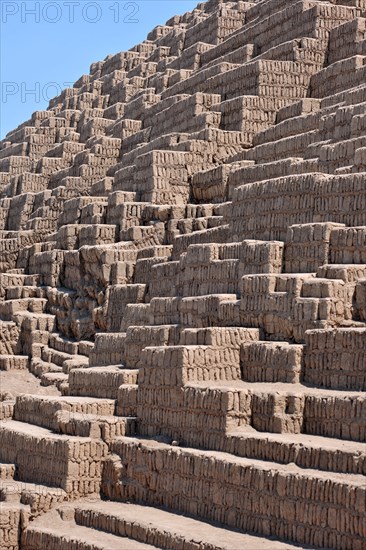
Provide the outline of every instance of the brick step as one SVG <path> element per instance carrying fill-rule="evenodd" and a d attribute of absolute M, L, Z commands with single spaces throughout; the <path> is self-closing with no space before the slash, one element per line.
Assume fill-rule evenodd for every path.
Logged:
<path fill-rule="evenodd" d="M 207 520 L 220 522 L 232 528 L 265 536 L 272 536 L 316 548 L 328 547 L 341 550 L 362 549 L 364 542 L 366 523 L 366 490 L 363 475 L 341 474 L 300 468 L 293 464 L 283 465 L 277 463 L 237 457 L 226 453 L 185 448 L 180 448 L 152 440 L 132 438 L 122 438 L 111 443 L 110 450 L 115 454 L 106 460 L 102 486 L 103 493 L 111 500 L 124 500 L 162 506 Z M 155 481 L 153 487 L 145 483 L 146 477 Z M 342 517 L 342 533 L 338 529 Z"/>
<path fill-rule="evenodd" d="M 99 494 L 101 478 L 101 462 L 107 453 L 107 447 L 102 441 L 89 438 L 68 436 L 56 434 L 47 429 L 15 420 L 8 420 L 0 425 L 0 436 L 2 443 L 0 450 L 0 462 L 17 463 L 17 480 L 22 481 L 48 485 L 63 489 L 72 498 L 79 498 L 83 496 Z M 18 449 L 22 449 L 21 454 Z"/>
<path fill-rule="evenodd" d="M 1 547 L 5 550 L 18 550 L 19 546 L 19 537 L 21 525 L 25 525 L 28 523 L 30 514 L 30 507 L 19 503 L 8 503 L 2 502 L 0 505 L 0 539 Z"/>
<path fill-rule="evenodd" d="M 123 362 L 126 335 L 123 333 L 96 333 L 94 348 L 90 352 L 89 358 L 90 362 L 90 366 L 119 365 Z"/>
<path fill-rule="evenodd" d="M 281 138 L 271 142 L 267 142 L 256 146 L 249 150 L 246 156 L 246 160 L 254 160 L 261 163 L 272 162 L 279 159 L 286 159 L 294 157 L 299 158 L 304 158 L 306 151 L 310 145 L 319 141 L 319 130 L 317 129 L 303 133 Z"/>
<path fill-rule="evenodd" d="M 58 433 L 75 436 L 86 437 L 97 439 L 101 439 L 108 443 L 119 437 L 126 436 L 132 436 L 136 435 L 137 423 L 137 418 L 133 417 L 112 416 L 108 416 L 80 413 L 72 413 L 64 411 L 56 413 L 55 418 L 58 424 L 57 429 Z"/>
<path fill-rule="evenodd" d="M 23 532 L 21 538 L 21 548 L 28 550 L 64 550 L 67 548 L 78 550 L 120 550 L 124 549 L 129 550 L 152 550 L 156 547 L 130 539 L 103 532 L 90 528 L 77 525 L 73 519 L 73 514 L 66 510 L 54 510 L 32 521 Z"/>
<path fill-rule="evenodd" d="M 300 174 L 317 171 L 318 163 L 318 159 L 307 159 L 290 157 L 269 162 L 262 161 L 255 164 L 243 166 L 233 170 L 228 176 L 229 196 L 232 196 L 233 189 L 245 183 L 252 183 L 261 181 L 276 177 L 280 177 L 292 174 Z M 236 161 L 235 157 L 232 161 Z"/>
<path fill-rule="evenodd" d="M 124 364 L 129 368 L 137 368 L 141 366 L 142 350 L 147 346 L 155 345 L 160 346 L 176 343 L 178 343 L 180 335 L 180 325 L 161 325 L 159 326 L 129 326 L 126 333 L 124 356 Z"/>
<path fill-rule="evenodd" d="M 252 427 L 244 426 L 228 432 L 222 442 L 215 448 L 237 456 L 287 464 L 293 463 L 302 468 L 318 469 L 325 471 L 338 472 L 366 475 L 366 444 L 361 443 L 304 434 L 277 434 L 255 431 Z"/>
<path fill-rule="evenodd" d="M 306 298 L 337 298 L 345 301 L 347 298 L 347 293 L 346 295 L 347 288 L 343 280 L 338 279 L 324 278 L 317 277 L 309 280 L 304 280 L 301 290 L 301 297 Z"/>
<path fill-rule="evenodd" d="M 68 375 L 62 372 L 48 372 L 41 375 L 41 386 L 50 386 L 55 385 L 57 389 L 61 390 L 60 389 L 64 383 L 67 383 L 68 379 Z"/>
<path fill-rule="evenodd" d="M 20 355 L 0 355 L 0 370 L 6 371 L 11 370 L 21 370 L 28 369 L 29 361 L 28 356 Z"/>
<path fill-rule="evenodd" d="M 15 474 L 16 470 L 16 466 L 15 464 L 7 463 L 0 463 L 0 480 L 10 480 L 14 479 Z"/>
<path fill-rule="evenodd" d="M 79 353 L 79 342 L 70 340 L 64 337 L 59 334 L 50 334 L 49 341 L 49 347 L 57 351 L 65 353 L 65 354 L 74 355 Z"/>
<path fill-rule="evenodd" d="M 93 342 L 86 340 L 81 340 L 79 341 L 78 342 L 78 353 L 83 356 L 88 357 L 90 356 L 90 354 L 94 347 L 94 342 Z"/>
<path fill-rule="evenodd" d="M 0 420 L 5 421 L 11 419 L 13 416 L 13 414 L 15 403 L 14 399 L 9 395 L 10 396 L 0 396 Z"/>
<path fill-rule="evenodd" d="M 31 275 L 22 273 L 22 270 L 8 270 L 6 273 L 0 273 L 0 285 L 6 288 L 16 287 L 23 286 L 28 286 L 33 287 L 38 285 L 39 279 L 39 274 L 33 274 Z M 16 273 L 15 271 L 20 271 Z"/>
<path fill-rule="evenodd" d="M 24 505 L 29 505 L 31 514 L 35 516 L 46 512 L 57 504 L 67 500 L 67 493 L 61 488 L 46 486 L 38 484 L 25 482 L 14 479 L 0 480 L 0 498 L 1 506 L 5 503 L 20 503 Z"/>
<path fill-rule="evenodd" d="M 362 442 L 366 442 L 366 397 L 364 392 L 333 390 L 317 388 L 300 384 L 268 383 L 247 383 L 243 381 L 227 382 L 218 381 L 214 384 L 200 383 L 189 384 L 185 387 L 195 389 L 203 394 L 209 392 L 218 393 L 223 392 L 226 397 L 235 404 L 232 408 L 232 427 L 236 420 L 235 416 L 238 412 L 237 425 L 249 424 L 261 432 L 286 433 L 302 433 Z M 244 413 L 246 422 L 241 419 Z"/>
<path fill-rule="evenodd" d="M 41 359 L 46 362 L 55 364 L 56 365 L 62 367 L 65 361 L 74 359 L 74 355 L 69 354 L 55 349 L 51 347 L 43 347 L 41 354 Z"/>
<path fill-rule="evenodd" d="M 37 314 L 41 314 L 44 312 L 47 302 L 47 300 L 43 298 L 26 298 L 20 299 L 8 300 L 0 304 L 0 315 L 2 319 L 9 321 L 13 320 L 13 316 L 22 312 L 29 312 Z"/>
<path fill-rule="evenodd" d="M 366 391 L 366 358 L 365 349 L 366 327 L 350 327 L 344 328 L 340 327 L 323 331 L 311 330 L 306 332 L 305 339 L 306 343 L 304 357 L 304 382 L 319 387 L 327 387 L 335 390 Z"/>
<path fill-rule="evenodd" d="M 170 386 L 161 375 L 155 377 L 154 384 L 145 385 L 143 374 L 139 374 L 139 386 L 121 386 L 119 390 L 118 409 L 120 415 L 136 415 L 139 419 L 139 433 L 151 435 L 164 434 L 187 445 L 212 448 L 223 439 L 225 434 L 239 427 L 251 427 L 259 432 L 316 435 L 360 442 L 366 442 L 366 426 L 364 409 L 366 405 L 365 393 L 359 392 L 346 392 L 318 389 L 298 384 L 268 383 L 246 383 L 242 381 L 189 383 L 182 387 Z"/>
<path fill-rule="evenodd" d="M 6 274 L 8 274 L 12 276 L 14 275 L 21 276 L 23 275 L 26 276 L 23 268 L 15 268 L 13 269 L 9 269 Z"/>
<path fill-rule="evenodd" d="M 255 341 L 242 344 L 240 350 L 240 362 L 242 379 L 247 382 L 270 382 L 299 383 L 301 378 L 302 371 L 303 345 L 295 344 L 290 344 L 286 342 Z"/>
<path fill-rule="evenodd" d="M 19 421 L 37 425 L 57 432 L 59 427 L 59 421 L 58 416 L 61 412 L 64 423 L 66 420 L 65 414 L 70 418 L 74 415 L 79 415 L 86 418 L 90 421 L 93 417 L 96 422 L 101 417 L 113 417 L 115 413 L 115 400 L 111 399 L 100 399 L 83 397 L 61 396 L 21 395 L 16 398 L 14 419 Z"/>
<path fill-rule="evenodd" d="M 73 358 L 67 359 L 64 361 L 62 366 L 62 370 L 65 374 L 69 374 L 72 369 L 81 368 L 88 368 L 89 366 L 89 362 L 88 358 L 84 355 L 76 354 L 78 355 L 70 356 Z"/>
<path fill-rule="evenodd" d="M 207 327 L 203 328 L 184 328 L 181 333 L 180 344 L 183 345 L 201 345 L 222 347 L 239 349 L 242 344 L 252 340 L 255 341 L 259 340 L 260 334 L 259 330 L 255 328 L 237 327 Z"/>
<path fill-rule="evenodd" d="M 59 366 L 36 357 L 36 358 L 31 359 L 30 366 L 30 372 L 36 376 L 40 378 L 47 373 L 63 373 L 62 367 Z"/>
<path fill-rule="evenodd" d="M 240 365 L 240 350 L 237 348 L 230 348 L 222 346 L 188 345 L 181 346 L 150 346 L 143 349 L 142 356 L 143 367 L 141 370 L 141 380 L 144 384 L 151 385 L 156 385 L 159 379 L 164 380 L 164 384 L 170 386 L 174 386 L 178 384 L 207 380 L 233 380 L 231 381 L 241 380 Z"/>
<path fill-rule="evenodd" d="M 73 513 L 77 524 L 121 536 L 127 536 L 138 541 L 151 544 L 161 549 L 174 550 L 179 550 L 183 548 L 187 550 L 237 550 L 241 549 L 272 550 L 289 550 L 295 547 L 286 543 L 271 539 L 267 539 L 226 529 L 219 526 L 165 510 L 149 506 L 116 502 L 105 501 L 88 504 L 78 503 L 74 505 L 64 505 Z M 129 549 L 128 544 L 124 548 Z"/>
<path fill-rule="evenodd" d="M 12 300 L 18 300 L 30 298 L 45 298 L 46 292 L 43 288 L 36 286 L 22 285 L 24 286 L 13 286 L 7 287 L 5 297 L 5 301 Z"/>
<path fill-rule="evenodd" d="M 68 435 L 98 439 L 109 442 L 117 437 L 126 436 L 136 435 L 136 418 L 118 416 L 114 416 L 115 404 L 114 400 L 81 398 L 73 397 L 60 397 L 56 398 L 39 396 L 23 395 L 18 397 L 16 401 L 14 419 L 50 429 L 57 433 Z"/>
<path fill-rule="evenodd" d="M 293 116 L 282 121 L 267 129 L 257 133 L 253 140 L 253 146 L 255 146 L 276 141 L 280 139 L 291 137 L 318 129 L 322 114 L 321 111 L 316 111 L 298 116 Z"/>
<path fill-rule="evenodd" d="M 102 367 L 92 367 L 84 369 L 74 369 L 70 372 L 69 379 L 69 388 L 68 386 L 69 395 L 115 399 L 117 399 L 118 389 L 121 385 L 128 384 L 135 384 L 137 381 L 138 370 L 134 369 L 124 369 L 114 365 Z"/>
<path fill-rule="evenodd" d="M 221 226 L 225 223 L 223 216 L 214 215 L 212 216 L 201 217 L 193 218 L 188 218 L 179 220 L 177 226 L 181 233 L 185 234 Z"/>
<path fill-rule="evenodd" d="M 22 329 L 29 331 L 33 331 L 38 330 L 43 331 L 54 332 L 56 329 L 56 319 L 54 315 L 45 313 L 37 313 L 26 311 L 14 314 L 14 319 L 19 325 L 22 324 Z"/>

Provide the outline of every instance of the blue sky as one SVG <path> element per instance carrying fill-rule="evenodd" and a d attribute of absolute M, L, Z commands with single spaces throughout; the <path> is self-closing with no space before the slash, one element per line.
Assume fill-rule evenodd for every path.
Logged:
<path fill-rule="evenodd" d="M 126 50 L 145 39 L 149 31 L 158 24 L 164 24 L 171 16 L 191 11 L 198 4 L 197 0 L 35 0 L 0 0 L 1 19 L 0 38 L 0 76 L 1 82 L 0 95 L 0 140 L 11 130 L 31 116 L 32 112 L 45 109 L 50 98 L 54 97 L 64 88 L 71 85 L 83 74 L 89 73 L 90 64 L 118 51 Z"/>

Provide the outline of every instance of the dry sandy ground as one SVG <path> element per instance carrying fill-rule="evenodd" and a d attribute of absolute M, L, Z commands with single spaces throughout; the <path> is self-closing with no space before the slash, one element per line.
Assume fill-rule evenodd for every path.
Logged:
<path fill-rule="evenodd" d="M 9 371 L 0 371 L 0 393 L 9 393 L 14 397 L 20 394 L 25 394 L 60 395 L 60 393 L 55 386 L 40 386 L 40 380 L 27 370 L 11 370 Z"/>

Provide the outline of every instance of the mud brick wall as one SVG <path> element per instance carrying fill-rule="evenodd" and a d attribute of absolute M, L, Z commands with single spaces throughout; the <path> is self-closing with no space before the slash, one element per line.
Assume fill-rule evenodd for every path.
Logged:
<path fill-rule="evenodd" d="M 209 327 L 205 328 L 194 329 L 190 328 L 184 329 L 181 334 L 181 345 L 201 345 L 214 346 L 239 349 L 244 342 L 255 341 L 259 339 L 260 335 L 260 331 L 257 329 L 250 329 L 243 327 Z"/>
<path fill-rule="evenodd" d="M 365 488 L 360 479 L 354 486 L 342 487 L 339 478 L 332 479 L 328 476 L 301 474 L 295 466 L 292 473 L 279 467 L 275 469 L 259 467 L 245 459 L 231 459 L 229 455 L 212 454 L 212 459 L 208 465 L 206 456 L 197 451 L 176 449 L 156 443 L 151 447 L 137 440 L 125 441 L 112 444 L 112 450 L 121 458 L 122 474 L 115 473 L 122 483 L 116 484 L 108 483 L 107 471 L 112 478 L 113 472 L 112 463 L 107 470 L 102 489 L 111 497 L 157 504 L 179 509 L 189 514 L 201 516 L 224 523 L 232 527 L 264 534 L 270 530 L 280 537 L 288 536 L 300 543 L 306 544 L 316 540 L 316 544 L 342 549 L 361 548 L 365 528 L 360 516 L 365 515 Z M 341 536 L 336 528 L 339 521 L 343 521 L 344 531 Z M 253 497 L 259 490 L 262 496 L 259 500 Z M 312 519 L 310 524 L 309 519 L 310 509 Z"/>
<path fill-rule="evenodd" d="M 12 156 L 0 160 L 0 172 L 8 172 L 14 174 L 20 174 L 25 171 L 30 171 L 32 164 L 31 158 L 20 156 Z"/>
<path fill-rule="evenodd" d="M 2 503 L 0 510 L 0 544 L 2 549 L 7 550 L 16 550 L 19 546 L 19 525 L 21 524 L 26 525 L 28 516 L 27 511 L 24 507 L 18 507 L 12 506 L 6 503 Z"/>
<path fill-rule="evenodd" d="M 42 430 L 43 437 L 33 435 L 30 430 L 24 438 L 22 433 L 6 428 L 6 424 L 1 428 L 2 446 L 0 454 L 2 461 L 17 463 L 19 476 L 24 480 L 63 488 L 72 498 L 78 498 L 91 494 L 99 493 L 101 476 L 101 459 L 106 456 L 107 450 L 105 444 L 100 441 L 95 441 L 85 438 L 74 441 L 48 432 L 48 438 L 44 437 L 47 431 Z M 48 458 L 49 470 L 44 470 L 44 461 L 37 459 L 37 456 Z M 22 449 L 21 454 L 17 449 Z"/>
<path fill-rule="evenodd" d="M 275 98 L 280 97 L 290 98 L 293 100 L 306 96 L 307 89 L 309 85 L 311 74 L 316 71 L 308 69 L 308 73 L 303 71 L 304 68 L 292 61 L 258 60 L 230 70 L 208 79 L 204 90 L 209 93 L 219 93 L 219 91 L 228 99 L 243 95 L 251 95 Z"/>
<path fill-rule="evenodd" d="M 220 202 L 224 200 L 227 194 L 227 178 L 231 168 L 231 167 L 223 165 L 207 171 L 198 172 L 192 176 L 191 182 L 192 188 L 192 195 L 196 200 L 204 202 Z"/>
<path fill-rule="evenodd" d="M 295 383 L 300 381 L 302 366 L 302 356 L 303 346 L 299 345 L 279 344 L 261 341 L 241 344 L 240 357 L 240 361 L 243 380 L 250 382 L 280 382 Z"/>
<path fill-rule="evenodd" d="M 191 71 L 180 71 L 169 78 L 169 88 L 163 92 L 162 97 L 165 99 L 173 95 L 184 94 L 191 92 L 208 92 L 212 89 L 207 86 L 206 81 L 236 67 L 236 64 L 224 62 L 219 62 L 209 67 L 205 66 L 194 73 Z M 188 128 L 187 123 L 183 123 L 182 128 Z"/>
<path fill-rule="evenodd" d="M 124 316 L 126 307 L 129 303 L 135 304 L 144 302 L 145 293 L 146 289 L 145 285 L 140 284 L 118 285 L 109 286 L 107 290 L 106 300 L 107 306 L 108 330 L 114 332 L 120 330 L 123 316 Z"/>
<path fill-rule="evenodd" d="M 20 351 L 21 345 L 19 340 L 20 336 L 20 330 L 18 326 L 13 322 L 8 322 L 0 321 L 0 353 L 5 355 L 10 354 L 10 355 L 15 354 Z"/>
<path fill-rule="evenodd" d="M 313 434 L 365 442 L 366 438 L 365 408 L 366 402 L 364 394 L 361 393 L 356 396 L 348 396 L 336 395 L 325 399 L 317 396 L 307 396 L 304 409 L 304 424 L 303 429 L 305 433 Z"/>
<path fill-rule="evenodd" d="M 137 325 L 141 326 L 149 324 L 150 320 L 150 304 L 127 304 L 125 314 L 122 320 L 121 330 L 126 331 L 129 326 L 135 326 Z M 162 322 L 158 324 L 165 324 Z"/>
<path fill-rule="evenodd" d="M 327 44 L 327 40 L 303 37 L 302 39 L 295 39 L 273 47 L 257 57 L 259 58 L 266 59 L 291 61 L 295 62 L 300 61 L 311 64 L 315 70 L 321 70 L 325 60 L 325 51 Z"/>
<path fill-rule="evenodd" d="M 0 265 L 2 274 L 9 269 L 15 269 L 21 262 L 22 251 L 43 237 L 43 232 L 33 231 L 20 231 L 18 232 L 6 232 L 5 238 L 1 240 L 0 248 L 1 258 Z"/>
<path fill-rule="evenodd" d="M 217 228 L 213 228 L 203 231 L 197 231 L 190 234 L 184 235 L 178 235 L 174 241 L 173 246 L 172 258 L 175 260 L 179 259 L 181 253 L 185 251 L 190 244 L 201 244 L 214 242 L 219 243 L 226 243 L 229 239 L 229 229 L 228 225 L 223 225 Z"/>
<path fill-rule="evenodd" d="M 59 222 L 59 227 L 64 226 L 69 224 L 78 223 L 82 208 L 86 206 L 92 202 L 98 202 L 100 199 L 97 197 L 79 197 L 75 198 L 71 198 L 65 202 L 63 211 L 60 217 Z"/>
<path fill-rule="evenodd" d="M 364 44 L 366 27 L 365 29 L 365 19 L 361 18 L 358 18 L 354 20 L 347 22 L 332 30 L 329 37 L 328 58 L 328 63 L 331 64 L 337 61 L 362 53 L 362 47 Z"/>
<path fill-rule="evenodd" d="M 351 449 L 349 442 L 344 442 L 348 449 L 340 454 L 338 447 L 330 448 L 315 447 L 305 443 L 302 436 L 300 434 L 300 443 L 292 437 L 283 438 L 280 442 L 275 434 L 271 436 L 267 433 L 263 433 L 261 438 L 257 432 L 253 437 L 246 431 L 241 438 L 235 430 L 226 436 L 224 445 L 219 439 L 220 445 L 216 450 L 224 450 L 229 453 L 244 457 L 271 461 L 288 464 L 293 463 L 301 468 L 320 469 L 324 471 L 335 470 L 338 472 L 349 472 L 364 475 L 366 463 L 363 453 L 358 453 L 355 449 Z"/>
<path fill-rule="evenodd" d="M 7 198 L 9 199 L 2 199 L 2 209 L 0 215 L 0 229 L 2 230 L 6 229 L 7 218 L 11 203 L 11 199 Z"/>
<path fill-rule="evenodd" d="M 309 1 L 280 3 L 276 2 L 268 2 L 268 13 L 269 17 L 265 17 L 261 14 L 256 21 L 254 15 L 256 8 L 248 11 L 247 18 L 254 19 L 251 25 L 236 33 L 221 44 L 202 55 L 202 62 L 208 62 L 246 43 L 254 44 L 255 50 L 259 53 L 266 51 L 275 46 L 293 39 L 305 37 L 323 39 L 327 39 L 330 30 L 344 22 L 360 15 L 355 8 L 340 6 L 320 4 Z"/>
<path fill-rule="evenodd" d="M 79 233 L 79 247 L 86 245 L 90 246 L 102 244 L 112 244 L 116 242 L 116 225 L 86 225 L 81 227 Z"/>
<path fill-rule="evenodd" d="M 114 414 L 114 405 L 112 400 L 99 400 L 94 402 L 88 401 L 77 401 L 71 397 L 65 398 L 61 402 L 56 399 L 37 399 L 37 397 L 29 395 L 21 395 L 16 398 L 16 404 L 14 414 L 14 419 L 19 421 L 46 427 L 57 432 L 58 422 L 58 417 L 57 413 L 62 412 L 64 418 L 71 418 L 73 414 L 90 415 L 96 420 L 101 416 L 109 416 Z"/>
<path fill-rule="evenodd" d="M 12 419 L 14 411 L 14 402 L 9 395 L 9 400 L 7 397 L 5 400 L 1 399 L 0 402 L 0 421 L 4 421 Z"/>
<path fill-rule="evenodd" d="M 245 19 L 245 14 L 234 9 L 230 9 L 226 7 L 222 7 L 219 12 L 215 13 L 208 17 L 203 21 L 192 27 L 187 31 L 185 39 L 186 40 L 185 45 L 188 47 L 196 43 L 198 38 L 207 43 L 210 44 L 220 43 L 225 37 L 233 32 L 242 25 Z"/>
<path fill-rule="evenodd" d="M 116 399 L 118 394 L 119 387 L 124 384 L 135 384 L 137 380 L 137 371 L 132 369 L 122 369 L 111 366 L 109 369 L 93 367 L 88 369 L 71 369 L 69 377 L 69 394 L 76 396 L 88 396 L 92 395 L 98 398 Z"/>
<path fill-rule="evenodd" d="M 178 272 L 180 276 L 183 271 L 184 277 L 178 276 L 177 293 L 182 296 L 187 296 L 204 295 L 226 293 L 234 293 L 238 292 L 239 270 L 239 260 L 232 259 L 226 260 L 214 260 L 204 265 L 195 264 L 190 263 L 187 257 L 187 261 L 182 260 L 179 265 L 182 270 Z"/>
<path fill-rule="evenodd" d="M 366 387 L 366 331 L 362 328 L 340 328 L 335 329 L 307 331 L 305 338 L 306 344 L 304 356 L 304 381 L 317 386 L 326 387 L 334 389 L 364 391 Z"/>
<path fill-rule="evenodd" d="M 125 347 L 125 341 L 126 335 L 123 333 L 118 332 L 114 333 L 104 333 L 96 335 L 94 348 L 91 351 L 89 357 L 90 366 L 96 366 L 117 364 L 123 362 Z"/>
<path fill-rule="evenodd" d="M 192 171 L 194 166 L 198 164 L 197 168 L 204 165 L 199 163 L 199 156 L 186 152 L 173 152 L 153 151 L 137 158 L 137 163 L 135 175 L 135 181 L 137 185 L 142 185 L 142 200 L 146 200 L 160 204 L 164 204 L 172 202 L 172 196 L 177 204 L 183 204 L 189 195 L 188 168 Z"/>
<path fill-rule="evenodd" d="M 312 328 L 322 328 L 322 316 L 321 303 L 318 298 L 305 299 L 301 297 L 301 290 L 306 280 L 312 277 L 309 273 L 302 276 L 266 275 L 246 275 L 241 280 L 240 317 L 241 323 L 247 326 L 262 328 L 267 333 L 283 339 L 293 339 L 297 342 L 302 342 L 306 330 Z M 327 307 L 332 305 L 327 302 Z"/>
<path fill-rule="evenodd" d="M 153 266 L 161 264 L 166 262 L 166 258 L 159 258 L 153 257 L 151 258 L 142 258 L 137 260 L 136 262 L 133 280 L 135 284 L 142 283 L 148 280 Z"/>
<path fill-rule="evenodd" d="M 127 203 L 120 192 L 110 194 L 108 201 L 108 211 L 106 221 L 110 224 L 117 224 L 119 229 L 126 229 L 137 225 L 141 225 L 141 220 L 143 211 L 147 203 Z"/>
<path fill-rule="evenodd" d="M 179 262 L 170 261 L 152 266 L 148 287 L 148 294 L 150 298 L 168 296 L 174 297 L 177 294 L 176 289 L 176 284 L 175 282 L 178 274 L 179 266 Z"/>
<path fill-rule="evenodd" d="M 249 240 L 245 240 L 240 244 L 239 253 L 239 258 L 240 262 L 239 267 L 240 276 L 251 273 L 277 273 L 281 272 L 282 267 L 283 247 L 283 243 L 279 242 L 270 242 Z"/>
<path fill-rule="evenodd" d="M 303 413 L 305 398 L 303 394 L 299 393 L 281 393 L 277 392 L 261 393 L 260 391 L 254 393 L 252 398 L 251 423 L 254 428 L 259 431 L 277 433 L 301 433 L 303 425 Z"/>
<path fill-rule="evenodd" d="M 216 111 L 220 111 L 222 114 L 220 125 L 221 128 L 227 131 L 242 131 L 248 143 L 252 143 L 254 134 L 269 127 L 275 120 L 277 110 L 287 104 L 286 98 L 272 98 L 252 96 L 241 96 L 230 100 L 226 100 L 213 107 Z"/>
<path fill-rule="evenodd" d="M 29 261 L 29 272 L 32 274 L 40 274 L 40 279 L 44 285 L 55 287 L 60 286 L 60 276 L 63 269 L 64 252 L 60 250 L 48 250 L 50 251 L 37 252 L 32 255 Z"/>
<path fill-rule="evenodd" d="M 166 347 L 146 347 L 143 353 L 143 360 L 144 366 L 140 372 L 139 381 L 143 384 L 149 386 L 158 386 L 162 383 L 167 386 L 180 386 L 187 382 L 215 380 L 240 380 L 239 350 L 233 348 L 229 349 L 225 348 L 216 348 L 208 346 L 168 346 Z"/>
<path fill-rule="evenodd" d="M 197 42 L 190 46 L 185 48 L 179 58 L 169 63 L 168 67 L 175 69 L 189 69 L 194 70 L 199 68 L 200 66 L 201 57 L 202 53 L 210 49 L 213 46 L 203 41 L 201 42 Z"/>
<path fill-rule="evenodd" d="M 130 416 L 137 417 L 138 384 L 136 384 L 124 384 L 118 388 L 117 394 L 116 409 L 116 414 L 119 416 Z"/>
<path fill-rule="evenodd" d="M 310 84 L 310 89 L 311 97 L 321 98 L 338 92 L 347 87 L 353 87 L 361 84 L 364 80 L 366 72 L 365 61 L 364 56 L 354 56 L 337 62 L 330 66 L 325 68 L 312 77 Z"/>
<path fill-rule="evenodd" d="M 356 305 L 355 310 L 356 318 L 361 319 L 359 320 L 366 321 L 366 279 L 363 279 L 357 283 L 355 293 L 355 299 Z"/>
<path fill-rule="evenodd" d="M 167 326 L 148 327 L 132 326 L 128 327 L 126 334 L 124 357 L 124 365 L 128 368 L 139 368 L 142 364 L 142 350 L 147 346 L 178 345 L 180 338 L 180 325 L 165 325 Z"/>
<path fill-rule="evenodd" d="M 79 249 L 79 235 L 81 228 L 81 226 L 77 224 L 70 224 L 61 227 L 58 229 L 56 239 L 56 245 L 58 249 L 69 250 Z M 66 263 L 66 256 L 65 261 Z"/>
<path fill-rule="evenodd" d="M 366 227 L 356 227 L 354 228 L 334 228 L 331 233 L 330 237 L 329 256 L 329 263 L 340 264 L 366 264 Z"/>
<path fill-rule="evenodd" d="M 316 224 L 292 225 L 288 230 L 284 252 L 284 271 L 288 273 L 315 272 L 321 266 L 328 263 L 328 259 L 333 263 L 347 263 L 345 262 L 334 262 L 329 257 L 330 242 L 333 234 L 333 230 L 337 230 L 337 224 L 329 223 Z"/>
<path fill-rule="evenodd" d="M 250 424 L 251 412 L 251 401 L 252 397 L 247 390 L 238 390 L 221 388 L 213 386 L 209 388 L 200 388 L 187 386 L 183 388 L 149 387 L 140 384 L 137 394 L 136 412 L 139 418 L 139 432 L 147 435 L 160 434 L 167 435 L 185 445 L 214 448 L 219 448 L 223 443 L 226 430 Z M 125 397 L 126 393 L 121 387 L 121 397 Z"/>
<path fill-rule="evenodd" d="M 82 266 L 82 271 L 84 282 L 84 284 L 89 284 L 101 290 L 106 288 L 110 283 L 113 264 L 117 263 L 124 260 L 128 261 L 131 257 L 128 250 L 126 251 L 123 244 L 115 243 L 117 244 L 112 244 L 93 246 L 86 245 L 79 250 L 80 262 Z"/>
<path fill-rule="evenodd" d="M 343 176 L 329 176 L 318 174 L 310 174 L 294 177 L 290 176 L 275 180 L 245 185 L 234 190 L 233 199 L 233 205 L 228 214 L 230 218 L 230 226 L 235 240 L 241 240 L 245 238 L 272 239 L 285 240 L 288 227 L 294 224 L 332 221 L 352 225 L 366 225 L 366 195 L 362 187 L 362 178 L 355 174 Z M 350 209 L 344 210 L 345 201 L 350 204 Z"/>
<path fill-rule="evenodd" d="M 8 216 L 7 225 L 8 230 L 16 230 L 25 229 L 25 226 L 30 214 L 32 213 L 34 200 L 34 194 L 30 193 L 25 193 L 25 194 L 16 196 L 11 199 L 10 207 L 8 212 Z"/>
<path fill-rule="evenodd" d="M 93 203 L 84 207 L 81 212 L 80 223 L 83 224 L 101 224 L 105 223 L 105 218 L 107 206 L 107 201 L 102 201 L 99 203 Z"/>
<path fill-rule="evenodd" d="M 153 138 L 167 134 L 177 132 L 183 133 L 189 130 L 193 131 L 198 130 L 196 117 L 206 114 L 210 114 L 210 108 L 220 102 L 220 94 L 198 92 L 188 96 L 183 96 L 174 101 L 171 99 L 166 101 L 172 95 L 187 93 L 186 84 L 179 83 L 164 94 L 162 94 L 162 99 L 167 102 L 157 106 L 154 113 L 154 125 L 153 123 L 151 138 Z M 205 128 L 205 124 L 201 124 L 201 129 Z M 196 80 L 200 78 L 198 73 Z M 174 89 L 179 87 L 184 89 Z"/>

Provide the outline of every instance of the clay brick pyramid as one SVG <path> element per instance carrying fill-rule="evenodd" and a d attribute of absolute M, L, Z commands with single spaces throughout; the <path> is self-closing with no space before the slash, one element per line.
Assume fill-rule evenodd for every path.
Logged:
<path fill-rule="evenodd" d="M 210 0 L 152 30 L 142 44 L 93 64 L 89 72 L 0 142 L 0 368 L 2 372 L 0 400 L 0 546 L 2 550 L 127 550 L 157 548 L 180 550 L 275 550 L 295 548 L 366 550 L 366 0 L 264 0 L 224 2 Z M 8 391 L 8 382 L 25 380 L 19 391 Z M 26 392 L 31 379 L 38 390 Z"/>

